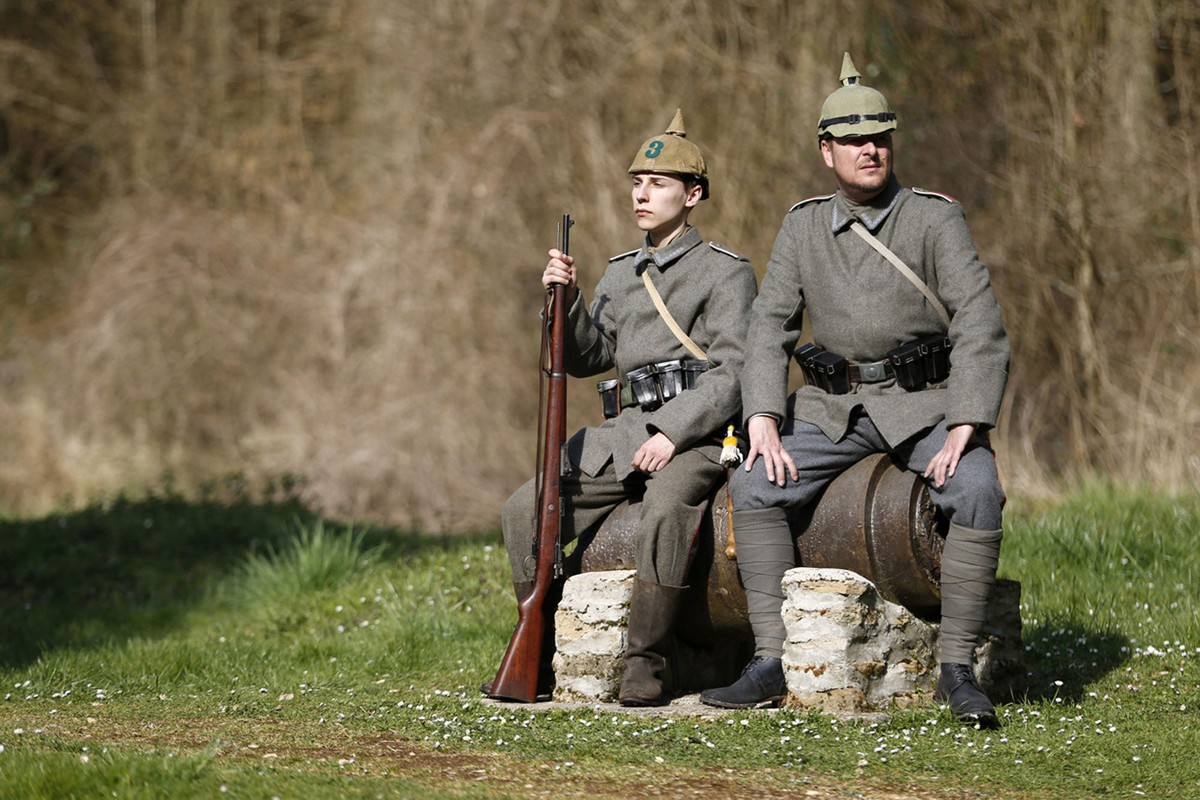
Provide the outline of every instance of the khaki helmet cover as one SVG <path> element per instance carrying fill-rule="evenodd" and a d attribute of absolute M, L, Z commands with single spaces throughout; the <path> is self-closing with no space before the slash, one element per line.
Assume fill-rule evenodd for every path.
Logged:
<path fill-rule="evenodd" d="M 671 124 L 663 134 L 652 137 L 642 144 L 628 170 L 628 174 L 648 172 L 671 174 L 695 178 L 702 187 L 702 199 L 709 198 L 709 185 L 705 160 L 698 146 L 687 140 L 681 110 L 677 109 Z"/>
<path fill-rule="evenodd" d="M 827 97 L 821 109 L 818 125 L 818 139 L 828 136 L 836 138 L 877 135 L 897 128 L 896 116 L 885 97 L 878 91 L 858 83 L 860 76 L 847 51 L 844 56 L 840 81 L 842 85 Z"/>

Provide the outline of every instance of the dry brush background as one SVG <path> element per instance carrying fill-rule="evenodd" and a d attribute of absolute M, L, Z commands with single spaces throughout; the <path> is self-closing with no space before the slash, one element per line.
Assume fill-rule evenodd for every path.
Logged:
<path fill-rule="evenodd" d="M 590 289 L 609 255 L 636 246 L 623 173 L 635 146 L 683 106 L 690 133 L 710 154 L 714 198 L 694 218 L 708 236 L 749 254 L 761 273 L 782 215 L 795 200 L 831 189 L 812 137 L 821 100 L 835 85 L 844 49 L 900 112 L 897 152 L 900 179 L 962 199 L 1015 340 L 1012 378 L 996 445 L 1010 494 L 1045 495 L 1093 475 L 1184 491 L 1197 485 L 1200 370 L 1200 8 L 1195 0 L 960 0 L 929 3 L 574 0 L 171 0 L 0 0 L 0 509 L 31 513 L 164 480 L 188 491 L 234 471 L 257 483 L 287 473 L 306 476 L 309 493 L 331 513 L 441 530 L 495 525 L 502 499 L 533 470 L 540 270 L 561 212 L 577 218 L 572 244 Z M 590 380 L 571 384 L 573 426 L 598 418 Z"/>

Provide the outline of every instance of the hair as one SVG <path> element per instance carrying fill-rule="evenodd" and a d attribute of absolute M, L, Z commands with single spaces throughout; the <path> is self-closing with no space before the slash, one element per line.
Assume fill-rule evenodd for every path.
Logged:
<path fill-rule="evenodd" d="M 686 189 L 690 192 L 693 187 L 700 186 L 705 189 L 705 194 L 708 194 L 709 189 L 707 180 L 696 174 L 679 175 L 684 184 Z"/>

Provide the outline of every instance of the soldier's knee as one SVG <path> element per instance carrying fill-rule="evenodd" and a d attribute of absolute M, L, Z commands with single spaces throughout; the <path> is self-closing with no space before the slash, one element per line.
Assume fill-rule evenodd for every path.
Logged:
<path fill-rule="evenodd" d="M 730 472 L 729 489 L 735 510 L 751 510 L 769 507 L 773 504 L 768 496 L 776 487 L 767 479 L 763 459 L 757 459 L 750 472 L 740 466 Z"/>
<path fill-rule="evenodd" d="M 941 504 L 951 521 L 962 526 L 979 530 L 993 530 L 1000 529 L 1005 496 L 996 471 L 994 459 L 987 450 L 969 452 L 960 462 L 953 477 L 945 483 Z"/>
<path fill-rule="evenodd" d="M 509 558 L 514 580 L 526 580 L 532 578 L 530 558 L 536 525 L 536 496 L 532 480 L 512 494 L 505 503 L 502 512 L 502 527 L 504 542 Z"/>
<path fill-rule="evenodd" d="M 528 529 L 532 529 L 535 524 L 536 500 L 533 482 L 529 481 L 513 493 L 505 502 L 502 512 L 502 528 L 506 539 L 515 534 Z"/>
<path fill-rule="evenodd" d="M 731 470 L 729 477 L 729 485 L 731 489 L 743 488 L 753 484 L 754 478 L 752 477 L 754 474 L 753 469 L 761 469 L 761 464 L 757 462 L 749 473 L 744 467 L 740 466 L 735 469 Z"/>

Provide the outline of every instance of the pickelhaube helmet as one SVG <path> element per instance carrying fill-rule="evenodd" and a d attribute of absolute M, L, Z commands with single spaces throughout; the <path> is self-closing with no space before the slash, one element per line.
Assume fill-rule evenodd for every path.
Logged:
<path fill-rule="evenodd" d="M 842 85 L 827 97 L 821 109 L 818 125 L 818 138 L 833 137 L 869 136 L 894 130 L 897 126 L 896 116 L 885 97 L 879 91 L 863 85 L 859 81 L 860 75 L 847 51 L 844 56 L 840 80 Z"/>
<path fill-rule="evenodd" d="M 643 143 L 628 170 L 629 174 L 652 172 L 694 177 L 702 187 L 702 200 L 709 197 L 708 175 L 704 158 L 698 146 L 687 140 L 681 110 L 677 109 L 674 118 L 664 133 L 650 138 Z"/>

